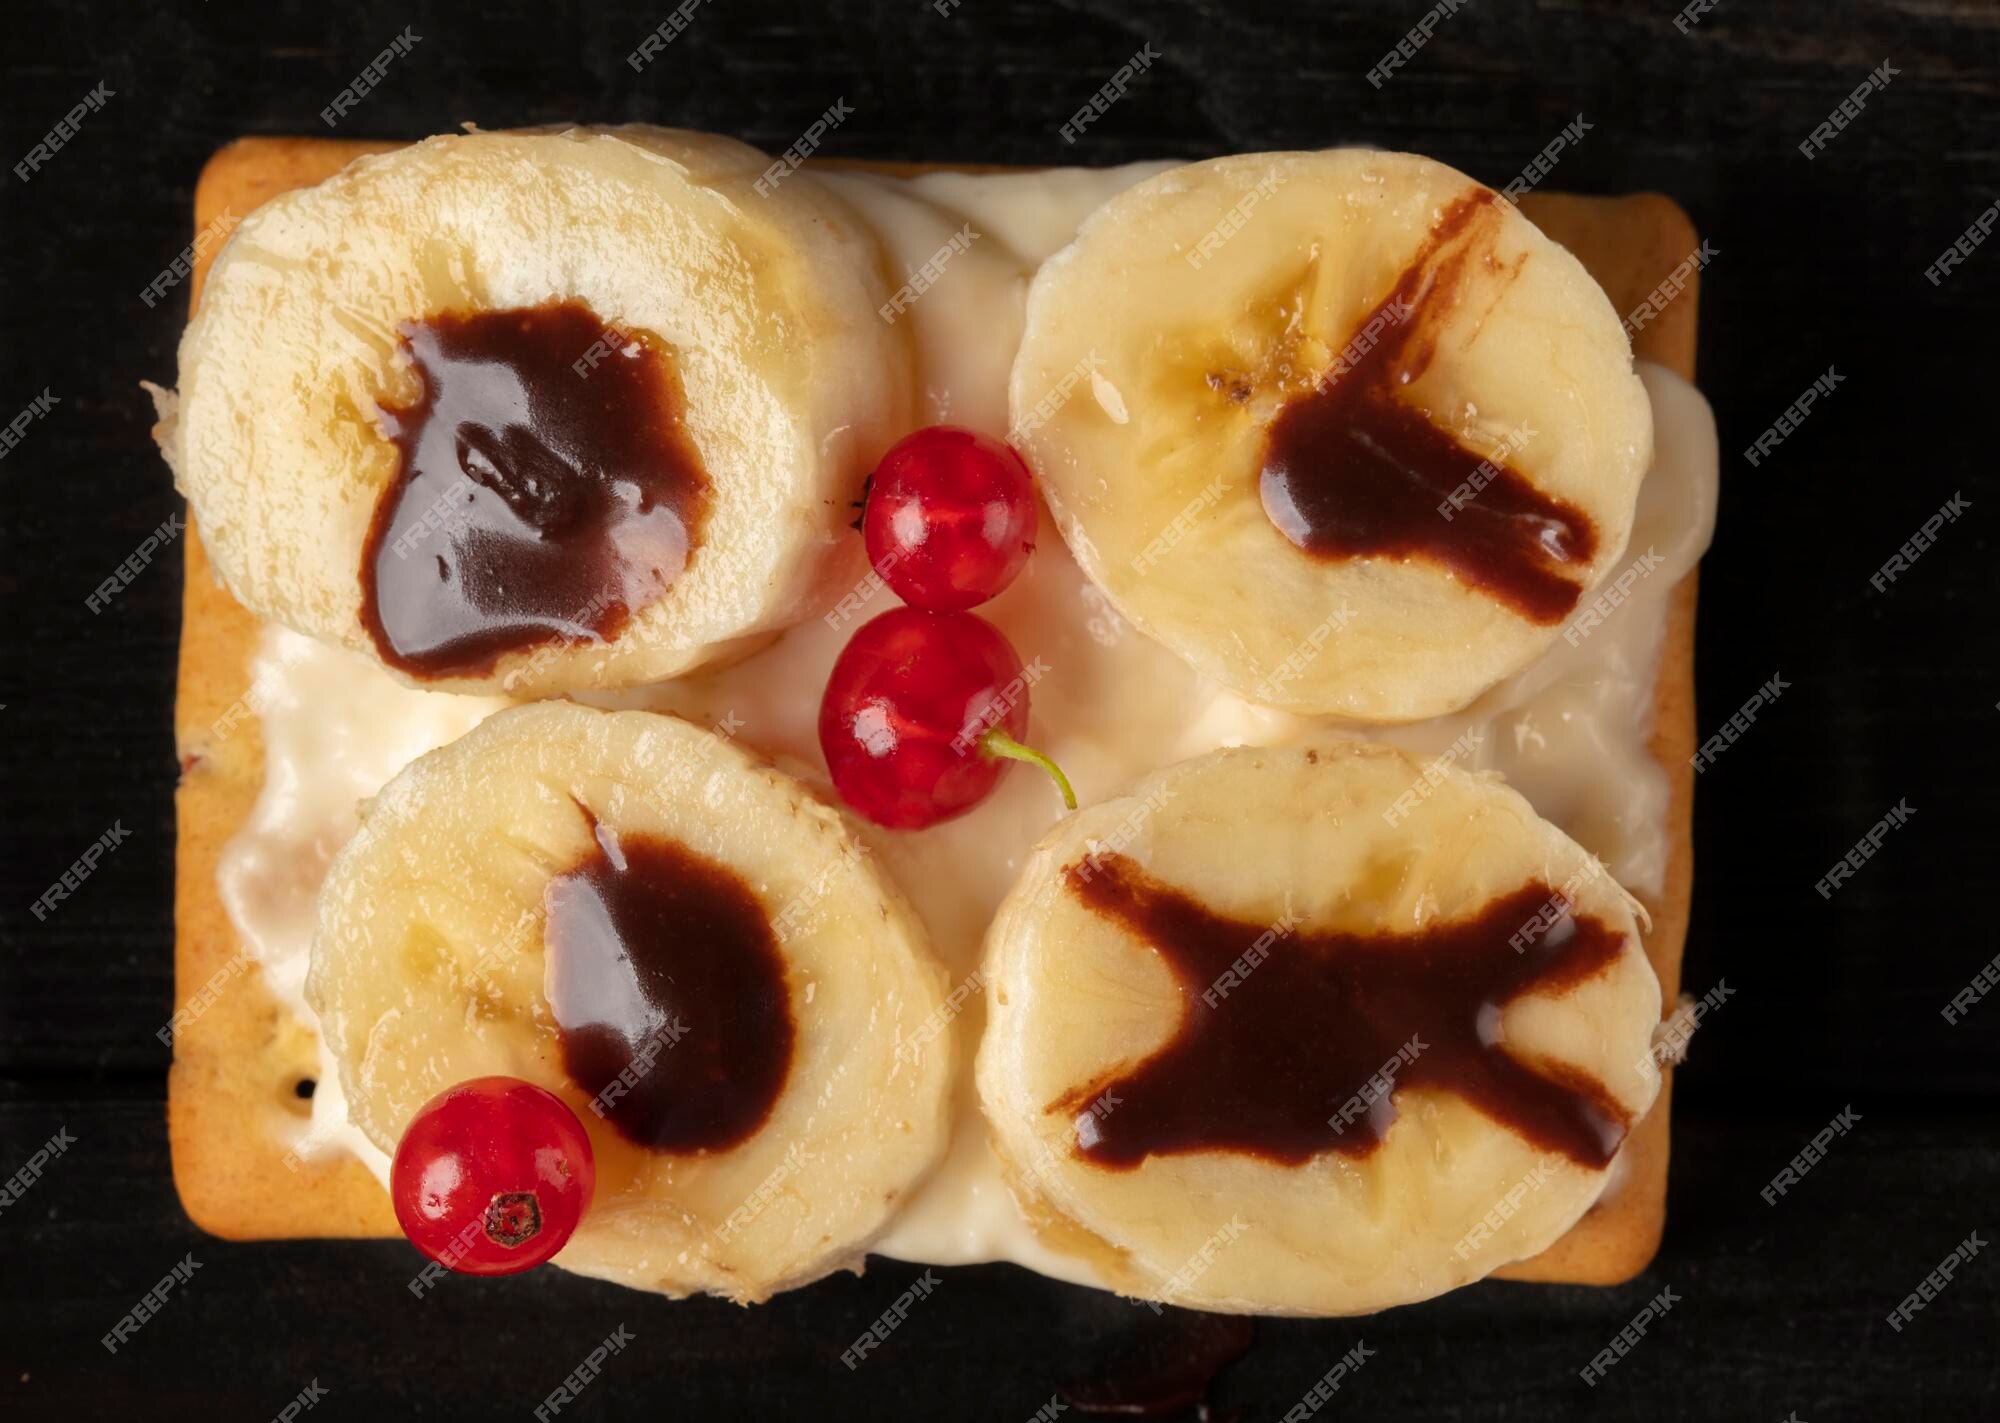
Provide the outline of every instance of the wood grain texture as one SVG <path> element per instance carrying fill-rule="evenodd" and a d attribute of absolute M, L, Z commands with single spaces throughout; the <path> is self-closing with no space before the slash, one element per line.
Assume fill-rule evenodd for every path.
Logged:
<path fill-rule="evenodd" d="M 1989 1234 L 2000 1175 L 2000 997 L 1947 1025 L 1939 1012 L 1994 955 L 1984 894 L 2000 851 L 2000 664 L 1994 599 L 1990 333 L 2000 321 L 2000 244 L 1989 241 L 1938 286 L 1923 273 L 2000 193 L 2000 27 L 1988 0 L 1722 0 L 1683 35 L 1674 0 L 1481 0 L 1462 6 L 1382 89 L 1362 77 L 1429 7 L 1420 0 L 967 0 L 943 16 L 919 0 L 706 0 L 657 59 L 636 70 L 626 58 L 676 7 L 661 0 L 603 0 L 588 6 L 217 0 L 198 6 L 14 0 L 0 61 L 0 170 L 12 169 L 101 80 L 114 93 L 28 181 L 0 172 L 0 425 L 46 388 L 61 401 L 0 457 L 0 1172 L 11 1173 L 64 1124 L 77 1144 L 0 1215 L 0 1416 L 270 1418 L 314 1376 L 332 1391 L 318 1417 L 522 1417 L 621 1320 L 641 1342 L 591 1386 L 576 1416 L 1020 1419 L 1133 1348 L 1180 1339 L 1179 1322 L 1004 1268 L 954 1272 L 874 1360 L 851 1374 L 837 1356 L 917 1272 L 884 1265 L 745 1313 L 704 1301 L 673 1305 L 555 1273 L 410 1297 L 415 1258 L 397 1242 L 229 1244 L 200 1235 L 174 1195 L 165 1120 L 177 765 L 170 725 L 181 598 L 179 557 L 156 558 L 98 614 L 83 599 L 180 505 L 151 446 L 140 378 L 171 382 L 186 288 L 148 306 L 138 294 L 185 247 L 193 185 L 205 159 L 239 135 L 317 132 L 358 139 L 591 118 L 715 129 L 781 151 L 839 96 L 853 108 L 821 155 L 1042 165 L 1363 142 L 1428 153 L 1498 186 L 1580 112 L 1594 125 L 1546 183 L 1573 193 L 1670 193 L 1720 255 L 1704 276 L 1698 359 L 1727 462 L 1717 543 L 1703 563 L 1696 730 L 1708 736 L 1776 672 L 1793 685 L 1699 781 L 1686 983 L 1734 989 L 1676 1074 L 1668 1226 L 1655 1263 L 1621 1289 L 1491 1284 L 1377 1319 L 1266 1325 L 1217 1396 L 1259 1418 L 1282 1417 L 1359 1337 L 1378 1352 L 1321 1413 L 1403 1419 L 1991 1419 L 2000 1415 L 2000 1272 L 1983 1253 L 1901 1333 L 1883 1317 L 1974 1226 Z M 186 1251 L 204 1268 L 117 1356 L 97 1340 Z M 1864 1122 L 1775 1207 L 1758 1190 L 1847 1103 Z M 1812 885 L 1900 797 L 1920 813 L 1828 901 Z M 1665 1287 L 1683 1299 L 1595 1389 L 1575 1373 Z M 1956 490 L 1973 507 L 1887 592 L 1868 578 Z M 424 38 L 330 131 L 318 113 L 406 24 Z M 1073 146 L 1057 130 L 1143 43 L 1161 56 Z M 46 920 L 26 907 L 116 820 L 131 836 Z M 1795 148 L 1885 58 L 1898 76 L 1811 162 Z M 1830 366 L 1844 383 L 1756 467 L 1741 453 Z"/>
<path fill-rule="evenodd" d="M 315 1376 L 332 1393 L 314 1413 L 330 1419 L 526 1418 L 571 1367 L 621 1324 L 635 1336 L 634 1350 L 606 1363 L 578 1418 L 925 1420 L 1022 1423 L 1067 1382 L 1094 1376 L 1138 1345 L 1173 1347 L 1195 1323 L 997 1265 L 935 1272 L 941 1283 L 858 1371 L 838 1357 L 923 1271 L 888 1260 L 747 1310 L 716 1300 L 669 1301 L 549 1270 L 497 1281 L 454 1279 L 419 1300 L 405 1288 L 422 1261 L 396 1241 L 308 1241 L 233 1245 L 203 1237 L 186 1219 L 156 1161 L 167 1147 L 156 1097 L 0 1092 L 0 1142 L 41 1141 L 67 1122 L 79 1141 L 18 1206 L 8 1261 L 19 1278 L 56 1282 L 5 1347 L 0 1404 L 9 1417 L 268 1419 Z M 1729 1116 L 1680 1109 L 1669 1250 L 1665 1271 L 1614 1289 L 1481 1283 L 1419 1307 L 1356 1320 L 1258 1322 L 1252 1352 L 1220 1377 L 1216 1401 L 1255 1420 L 1278 1420 L 1359 1340 L 1375 1353 L 1316 1417 L 1475 1423 L 1488 1419 L 1781 1420 L 1990 1420 L 1994 1382 L 1989 1340 L 2000 1284 L 1982 1256 L 1900 1336 L 1882 1318 L 1965 1233 L 1965 1210 L 2000 1174 L 2000 1116 L 1989 1111 L 1881 1117 L 1840 1145 L 1780 1211 L 1756 1197 L 1782 1153 L 1812 1135 L 1823 1116 L 1773 1112 L 1759 1126 L 1772 1145 L 1752 1153 Z M 117 1357 L 96 1341 L 170 1266 L 190 1253 L 202 1268 Z M 1595 1390 L 1576 1374 L 1665 1285 L 1682 1298 Z"/>

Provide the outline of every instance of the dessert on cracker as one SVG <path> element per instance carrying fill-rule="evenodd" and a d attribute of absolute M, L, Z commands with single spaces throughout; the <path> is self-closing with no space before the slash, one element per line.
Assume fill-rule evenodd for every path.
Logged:
<path fill-rule="evenodd" d="M 433 1261 L 474 1274 L 553 1264 L 656 1291 L 757 1301 L 880 1254 L 945 1265 L 997 1259 L 1150 1300 L 1247 1313 L 1350 1314 L 1423 1299 L 1492 1273 L 1611 1282 L 1651 1256 L 1664 1197 L 1666 1077 L 1652 1037 L 1675 992 L 1686 908 L 1691 577 L 1712 525 L 1716 460 L 1707 406 L 1687 382 L 1693 307 L 1632 337 L 1620 305 L 1658 282 L 1643 260 L 1675 219 L 1647 200 L 1508 200 L 1430 159 L 1350 150 L 1011 174 L 784 167 L 729 139 L 630 127 L 451 136 L 377 154 L 305 143 L 231 149 L 203 181 L 205 203 L 268 192 L 207 270 L 158 432 L 196 527 L 183 647 L 180 996 L 171 1107 L 178 1183 L 199 1221 L 231 1235 L 405 1232 Z"/>

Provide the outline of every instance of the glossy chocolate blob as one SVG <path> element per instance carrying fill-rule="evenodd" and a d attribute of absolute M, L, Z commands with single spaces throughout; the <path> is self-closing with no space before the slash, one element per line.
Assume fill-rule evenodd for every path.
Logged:
<path fill-rule="evenodd" d="M 1608 1166 L 1631 1122 L 1606 1088 L 1578 1071 L 1527 1067 L 1509 1055 L 1499 1033 L 1500 1010 L 1524 994 L 1554 995 L 1607 969 L 1623 949 L 1624 935 L 1590 915 L 1568 915 L 1536 937 L 1521 933 L 1556 896 L 1546 884 L 1531 881 L 1465 919 L 1435 923 L 1418 932 L 1368 934 L 1287 930 L 1221 915 L 1117 854 L 1070 867 L 1067 886 L 1091 911 L 1124 927 L 1162 958 L 1180 986 L 1183 1015 L 1171 1039 L 1151 1056 L 1064 1096 L 1055 1106 L 1078 1111 L 1077 1155 L 1113 1169 L 1132 1169 L 1148 1157 L 1220 1149 L 1294 1166 L 1329 1151 L 1362 1158 L 1377 1149 L 1396 1117 L 1395 1091 L 1416 1086 L 1453 1094 L 1539 1148 L 1593 1169 Z"/>
<path fill-rule="evenodd" d="M 545 891 L 548 1000 L 559 1028 L 564 1065 L 572 1080 L 604 1108 L 603 1116 L 623 1137 L 651 1150 L 679 1153 L 724 1150 L 748 1139 L 766 1122 L 789 1076 L 796 1040 L 785 962 L 765 907 L 739 875 L 673 841 L 649 836 L 618 836 L 592 817 L 595 847 L 578 866 L 552 880 Z"/>
<path fill-rule="evenodd" d="M 1265 513 L 1288 540 L 1314 558 L 1402 557 L 1432 560 L 1540 625 L 1559 622 L 1575 605 L 1582 588 L 1565 570 L 1589 562 L 1597 546 L 1597 531 L 1582 510 L 1542 492 L 1506 463 L 1506 450 L 1479 452 L 1464 447 L 1401 394 L 1434 358 L 1439 325 L 1456 304 L 1469 263 L 1488 261 L 1483 234 L 1498 217 L 1496 195 L 1483 189 L 1454 202 L 1387 295 L 1365 316 L 1333 367 L 1317 386 L 1283 405 L 1267 434 L 1259 487 Z"/>
<path fill-rule="evenodd" d="M 426 678 L 485 675 L 504 654 L 554 643 L 608 639 L 671 586 L 694 552 L 710 500 L 710 482 L 683 424 L 683 396 L 671 359 L 651 338 L 613 330 L 579 302 L 561 302 L 530 308 L 438 315 L 400 328 L 422 388 L 414 404 L 381 410 L 387 436 L 398 450 L 398 468 L 379 503 L 362 553 L 362 619 L 382 660 L 407 673 Z"/>

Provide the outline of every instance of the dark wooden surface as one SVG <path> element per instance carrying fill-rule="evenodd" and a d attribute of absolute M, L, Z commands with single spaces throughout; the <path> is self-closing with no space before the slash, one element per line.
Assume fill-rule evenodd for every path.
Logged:
<path fill-rule="evenodd" d="M 564 1417 L 1029 1418 L 1057 1388 L 1138 1347 L 1174 1347 L 1187 1323 L 1001 1267 L 957 1271 L 858 1372 L 838 1355 L 917 1272 L 891 1263 L 745 1311 L 708 1301 L 675 1304 L 550 1272 L 496 1285 L 457 1280 L 420 1302 L 404 1291 L 414 1257 L 401 1243 L 230 1245 L 198 1235 L 180 1213 L 167 1172 L 160 1026 L 170 1010 L 171 732 L 179 557 L 164 557 L 97 615 L 83 599 L 179 502 L 149 445 L 140 378 L 171 380 L 185 290 L 149 311 L 137 293 L 188 241 L 191 184 L 206 154 L 241 133 L 326 133 L 317 112 L 407 25 L 423 39 L 339 127 L 341 136 L 415 137 L 470 118 L 490 127 L 579 117 L 711 127 L 780 150 L 838 96 L 855 108 L 825 151 L 861 157 L 1092 163 L 1351 141 L 1420 149 L 1501 184 L 1580 111 L 1594 126 L 1550 182 L 1576 192 L 1664 191 L 1683 203 L 1718 252 L 1704 283 L 1700 381 L 1719 414 L 1725 457 L 1720 537 L 1704 568 L 1698 671 L 1705 733 L 1776 672 L 1793 686 L 1700 781 L 1689 987 L 1738 990 L 1700 1032 L 1676 1094 L 1670 1214 L 1662 1256 L 1640 1281 L 1614 1291 L 1484 1284 L 1433 1304 L 1360 1321 L 1266 1322 L 1217 1395 L 1255 1417 L 1281 1417 L 1357 1339 L 1377 1352 L 1319 1415 L 1411 1419 L 2000 1417 L 2000 1252 L 1984 1252 L 1901 1334 L 1884 1317 L 1971 1230 L 2000 1239 L 2000 993 L 1951 1027 L 1939 1012 L 1993 955 L 2000 689 L 1995 653 L 1993 339 L 2000 316 L 2000 241 L 1934 288 L 1922 273 L 1999 193 L 2000 10 L 1990 3 L 1720 3 L 1685 37 L 1671 0 L 1471 0 L 1380 93 L 1362 77 L 1428 6 L 966 0 L 947 18 L 920 0 L 810 5 L 709 0 L 643 74 L 624 60 L 672 4 L 89 4 L 15 0 L 6 13 L 0 155 L 9 169 L 101 79 L 114 94 L 29 183 L 0 172 L 0 425 L 46 388 L 60 400 L 0 462 L 4 663 L 0 673 L 0 1177 L 62 1127 L 76 1144 L 0 1216 L 0 1412 L 10 1417 L 269 1418 L 316 1378 L 329 1392 L 311 1418 L 523 1416 L 618 1323 L 636 1338 Z M 1161 58 L 1073 149 L 1055 130 L 1143 42 Z M 1758 1191 L 1827 1119 L 1850 1103 L 1862 1122 L 1775 1208 Z M 1899 798 L 1918 812 L 1830 902 L 1813 883 Z M 1869 576 L 1955 491 L 1972 507 L 1887 594 Z M 1830 365 L 1844 383 L 1760 468 L 1739 453 Z M 189 1251 L 200 1270 L 115 1358 L 96 1341 Z M 1594 1390 L 1576 1373 L 1663 1287 L 1681 1300 Z M 114 821 L 131 836 L 43 923 L 27 906 Z M 1883 60 L 1897 74 L 1815 161 L 1795 146 Z"/>

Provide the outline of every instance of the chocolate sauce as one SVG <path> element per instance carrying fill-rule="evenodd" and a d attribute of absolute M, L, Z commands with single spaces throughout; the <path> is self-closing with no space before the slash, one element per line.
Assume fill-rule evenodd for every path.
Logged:
<path fill-rule="evenodd" d="M 1492 263 L 1490 234 L 1499 217 L 1495 194 L 1482 189 L 1453 203 L 1389 292 L 1361 322 L 1339 365 L 1316 388 L 1285 403 L 1267 434 L 1259 487 L 1266 515 L 1293 545 L 1322 560 L 1380 556 L 1429 559 L 1540 624 L 1558 623 L 1575 605 L 1582 587 L 1561 571 L 1592 559 L 1598 538 L 1589 517 L 1573 505 L 1543 493 L 1505 462 L 1505 453 L 1469 451 L 1402 393 L 1430 365 L 1443 319 L 1456 306 L 1471 262 Z"/>
<path fill-rule="evenodd" d="M 788 1078 L 796 1040 L 785 967 L 770 920 L 750 887 L 735 872 L 668 839 L 617 835 L 591 817 L 596 846 L 579 866 L 553 879 L 546 890 L 549 1005 L 559 1027 L 565 1069 L 580 1088 L 605 1105 L 605 1118 L 627 1139 L 656 1151 L 682 1153 L 725 1149 L 746 1140 L 764 1124 Z"/>
<path fill-rule="evenodd" d="M 382 408 L 385 432 L 398 451 L 398 469 L 376 508 L 362 555 L 362 619 L 385 663 L 426 678 L 484 674 L 505 654 L 559 641 L 607 639 L 674 583 L 695 547 L 709 503 L 709 480 L 682 422 L 683 396 L 670 357 L 650 338 L 609 329 L 584 304 L 563 301 L 531 308 L 439 315 L 399 328 L 423 389 L 413 405 Z"/>
<path fill-rule="evenodd" d="M 1395 1090 L 1419 1086 L 1453 1094 L 1538 1147 L 1595 1169 L 1609 1164 L 1631 1123 L 1604 1087 L 1576 1070 L 1530 1069 L 1508 1054 L 1499 1032 L 1500 1009 L 1524 993 L 1557 994 L 1606 969 L 1620 953 L 1625 937 L 1594 917 L 1573 914 L 1517 951 L 1511 940 L 1556 897 L 1548 885 L 1534 881 L 1489 903 L 1474 916 L 1408 933 L 1272 932 L 1270 926 L 1224 916 L 1153 878 L 1127 857 L 1113 855 L 1067 870 L 1067 883 L 1088 908 L 1142 938 L 1173 972 L 1181 992 L 1181 1019 L 1172 1038 L 1151 1057 L 1071 1092 L 1053 1106 L 1091 1117 L 1075 1146 L 1080 1157 L 1114 1169 L 1133 1169 L 1149 1155 L 1228 1150 L 1293 1166 L 1327 1150 L 1358 1158 L 1376 1149 L 1396 1117 Z M 1394 1089 L 1362 1092 L 1386 1067 Z M 1117 1104 L 1099 1115 L 1087 1106 L 1101 1097 Z"/>
<path fill-rule="evenodd" d="M 1081 1413 L 1100 1416 L 1165 1417 L 1195 1409 L 1198 1418 L 1219 1423 L 1241 1416 L 1234 1410 L 1217 1413 L 1208 1401 L 1218 1373 L 1247 1353 L 1254 1341 L 1254 1326 L 1249 1317 L 1198 1312 L 1167 1307 L 1156 1326 L 1146 1329 L 1131 1352 L 1097 1378 L 1063 1385 L 1061 1396 Z"/>

